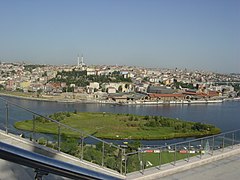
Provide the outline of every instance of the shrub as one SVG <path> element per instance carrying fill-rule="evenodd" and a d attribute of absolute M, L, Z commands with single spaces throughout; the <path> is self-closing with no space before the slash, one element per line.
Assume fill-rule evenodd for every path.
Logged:
<path fill-rule="evenodd" d="M 144 117 L 145 120 L 149 120 L 151 118 L 147 115 L 145 116 Z"/>
<path fill-rule="evenodd" d="M 131 116 L 127 119 L 129 119 L 129 121 L 133 121 L 134 117 L 133 119 L 133 116 Z"/>
<path fill-rule="evenodd" d="M 66 114 L 67 117 L 70 117 L 71 115 L 68 111 Z"/>

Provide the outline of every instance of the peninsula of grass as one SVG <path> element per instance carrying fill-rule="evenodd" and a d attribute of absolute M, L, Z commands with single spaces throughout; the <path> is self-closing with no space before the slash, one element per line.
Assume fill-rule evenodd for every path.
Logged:
<path fill-rule="evenodd" d="M 133 139 L 138 140 L 169 139 L 185 137 L 195 137 L 212 135 L 220 133 L 220 129 L 212 125 L 199 123 L 200 122 L 191 122 L 170 118 L 159 116 L 141 116 L 129 114 L 98 113 L 88 112 L 61 112 L 50 115 L 49 117 L 62 123 L 66 125 L 92 135 L 99 138 L 110 139 Z M 35 125 L 35 132 L 55 134 L 59 133 L 58 132 L 58 126 L 57 124 L 46 119 L 41 117 L 37 117 L 33 120 L 27 120 L 15 123 L 15 128 L 23 130 L 32 131 L 34 123 Z M 61 133 L 63 133 L 68 136 L 78 137 L 82 136 L 80 132 L 73 131 L 65 127 L 60 128 Z"/>

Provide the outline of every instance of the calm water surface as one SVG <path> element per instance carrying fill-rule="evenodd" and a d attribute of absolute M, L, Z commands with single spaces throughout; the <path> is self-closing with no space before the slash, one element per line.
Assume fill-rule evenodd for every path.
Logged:
<path fill-rule="evenodd" d="M 202 104 L 180 105 L 151 105 L 123 106 L 104 104 L 96 104 L 74 103 L 66 103 L 50 102 L 42 101 L 28 100 L 10 97 L 3 97 L 6 99 L 21 106 L 25 107 L 31 110 L 43 115 L 47 115 L 51 114 L 55 112 L 64 111 L 72 111 L 76 110 L 80 112 L 102 112 L 121 113 L 125 113 L 141 115 L 152 115 L 165 116 L 169 117 L 182 119 L 190 121 L 201 122 L 205 123 L 212 124 L 220 128 L 224 132 L 237 129 L 240 129 L 240 101 L 230 101 L 222 103 L 210 104 Z M 32 117 L 33 116 L 29 113 L 24 112 L 15 108 L 10 107 L 10 117 L 9 119 L 11 128 L 14 129 L 12 124 L 17 121 Z M 5 105 L 1 100 L 0 105 L 0 121 L 1 127 L 4 126 L 5 116 Z M 154 144 L 158 143 L 163 141 L 143 141 L 143 143 Z M 171 140 L 166 142 L 175 142 L 180 140 Z"/>

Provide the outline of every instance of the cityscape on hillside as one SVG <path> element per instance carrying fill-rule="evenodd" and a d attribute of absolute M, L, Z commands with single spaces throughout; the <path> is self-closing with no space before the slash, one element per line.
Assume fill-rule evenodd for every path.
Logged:
<path fill-rule="evenodd" d="M 85 64 L 83 56 L 77 58 L 76 65 L 46 65 L 19 63 L 0 63 L 0 91 L 4 94 L 23 96 L 30 98 L 34 98 L 51 100 L 69 102 L 91 102 L 102 103 L 125 104 L 150 104 L 177 103 L 181 104 L 196 103 L 209 103 L 222 102 L 225 100 L 238 99 L 240 92 L 240 74 L 223 74 L 193 70 L 181 69 L 162 69 L 126 66 L 98 65 L 93 65 L 89 66 Z"/>
<path fill-rule="evenodd" d="M 240 0 L 135 0 L 127 1 L 93 0 L 89 1 L 77 0 L 52 0 L 30 1 L 8 0 L 0 2 L 0 17 L 1 21 L 0 40 L 0 180 L 59 180 L 76 179 L 125 180 L 155 179 L 168 180 L 172 179 L 191 180 L 213 179 L 212 180 L 238 179 L 240 175 L 240 113 Z"/>

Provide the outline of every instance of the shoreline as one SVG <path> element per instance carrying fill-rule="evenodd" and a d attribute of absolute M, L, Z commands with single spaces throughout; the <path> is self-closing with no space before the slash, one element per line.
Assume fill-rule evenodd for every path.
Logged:
<path fill-rule="evenodd" d="M 166 138 L 138 138 L 140 139 L 136 138 L 138 139 L 134 138 L 130 139 L 129 137 L 129 139 L 123 138 L 111 138 L 99 137 L 95 136 L 98 138 L 105 140 L 114 140 L 127 141 L 131 140 L 130 141 L 134 140 L 132 141 L 143 141 L 141 140 L 147 141 L 162 140 L 171 140 L 175 139 L 188 138 L 200 138 L 204 137 L 211 136 L 215 135 L 220 134 L 222 133 L 220 129 L 220 132 L 216 133 L 212 133 L 203 135 L 194 135 L 190 136 L 192 135 L 181 136 Z"/>
<path fill-rule="evenodd" d="M 201 104 L 207 104 L 218 103 L 222 103 L 226 101 L 240 101 L 240 97 L 233 98 L 229 98 L 218 100 L 198 100 L 190 101 L 192 100 L 173 101 L 146 101 L 140 102 L 142 101 L 128 102 L 115 102 L 104 100 L 90 100 L 72 99 L 64 99 L 58 98 L 60 99 L 55 99 L 36 97 L 28 97 L 17 95 L 4 93 L 0 92 L 0 96 L 4 96 L 17 98 L 30 100 L 43 101 L 51 102 L 68 103 L 82 103 L 97 104 L 101 104 L 120 105 L 144 105 L 164 105 L 175 104 L 182 105 Z"/>
<path fill-rule="evenodd" d="M 54 102 L 55 100 L 41 98 L 29 97 L 19 96 L 17 95 L 7 94 L 0 92 L 0 96 L 4 96 L 17 98 L 21 99 L 32 100 L 43 101 L 47 101 Z"/>

